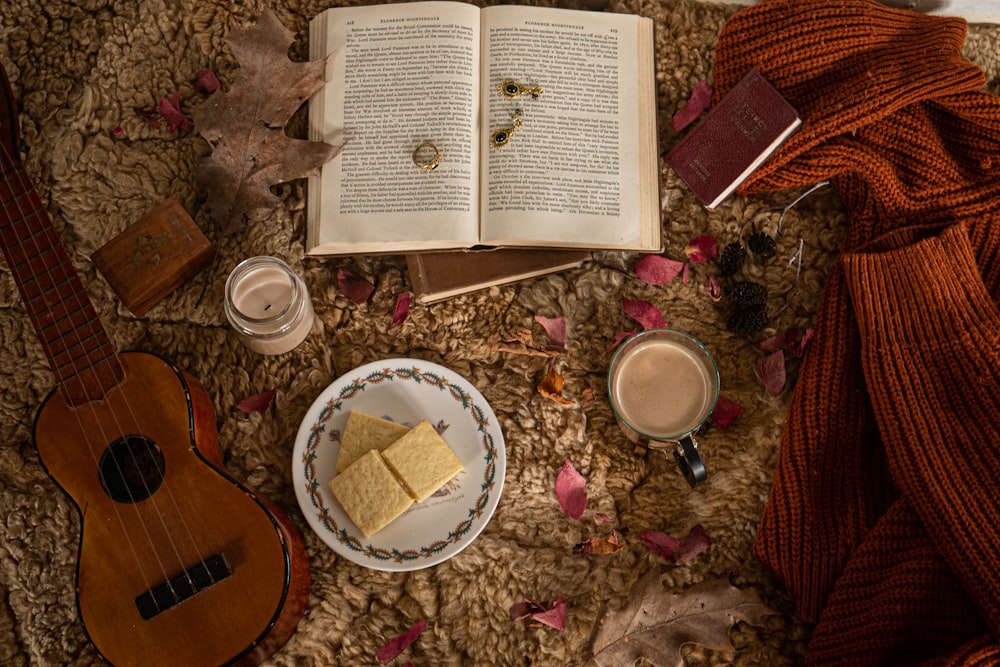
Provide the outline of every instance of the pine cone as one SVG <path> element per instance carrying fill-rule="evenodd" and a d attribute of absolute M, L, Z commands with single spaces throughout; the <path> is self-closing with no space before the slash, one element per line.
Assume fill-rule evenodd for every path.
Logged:
<path fill-rule="evenodd" d="M 751 253 L 757 258 L 766 260 L 774 256 L 777 251 L 777 245 L 775 239 L 769 235 L 763 232 L 755 232 L 748 238 L 747 245 Z"/>
<path fill-rule="evenodd" d="M 746 257 L 747 253 L 746 249 L 740 244 L 736 242 L 729 242 L 723 249 L 719 257 L 718 262 L 721 277 L 729 277 L 735 275 L 740 269 Z"/>
<path fill-rule="evenodd" d="M 767 300 L 767 291 L 764 285 L 756 282 L 746 281 L 738 281 L 732 283 L 724 289 L 724 295 L 731 303 L 744 308 L 754 306 L 763 306 Z"/>
<path fill-rule="evenodd" d="M 741 336 L 750 336 L 764 329 L 767 325 L 768 321 L 768 317 L 763 307 L 756 306 L 741 309 L 732 314 L 728 319 L 726 323 L 726 327 L 729 332 Z"/>

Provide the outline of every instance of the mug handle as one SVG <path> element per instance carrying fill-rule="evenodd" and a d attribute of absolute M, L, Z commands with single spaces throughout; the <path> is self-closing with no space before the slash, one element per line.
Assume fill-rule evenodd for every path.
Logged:
<path fill-rule="evenodd" d="M 674 459 L 692 489 L 707 478 L 707 472 L 698 450 L 698 443 L 691 434 L 680 439 L 676 448 L 673 452 Z"/>

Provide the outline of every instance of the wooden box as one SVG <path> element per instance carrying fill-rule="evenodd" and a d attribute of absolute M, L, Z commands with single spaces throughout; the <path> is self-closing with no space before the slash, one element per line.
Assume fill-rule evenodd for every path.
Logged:
<path fill-rule="evenodd" d="M 211 263 L 216 251 L 178 201 L 171 197 L 155 207 L 133 224 L 94 253 L 92 259 L 98 269 L 127 308 L 139 318 L 156 304 Z"/>

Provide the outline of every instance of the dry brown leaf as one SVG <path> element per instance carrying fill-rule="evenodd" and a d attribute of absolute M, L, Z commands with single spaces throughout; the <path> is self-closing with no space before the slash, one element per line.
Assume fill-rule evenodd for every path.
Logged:
<path fill-rule="evenodd" d="M 716 650 L 732 650 L 728 631 L 738 620 L 759 626 L 763 617 L 778 613 L 762 602 L 757 590 L 736 588 L 725 579 L 703 581 L 680 593 L 668 592 L 661 583 L 659 569 L 654 569 L 635 584 L 624 608 L 607 612 L 596 626 L 592 645 L 594 665 L 620 667 L 634 665 L 640 657 L 659 667 L 681 667 L 685 664 L 680 649 L 683 644 L 692 642 Z"/>
<path fill-rule="evenodd" d="M 561 405 L 575 405 L 575 401 L 564 397 L 563 394 L 564 379 L 555 369 L 554 365 L 550 362 L 548 370 L 542 381 L 537 388 L 539 394 Z"/>
<path fill-rule="evenodd" d="M 266 8 L 253 28 L 233 30 L 225 40 L 241 66 L 229 91 L 217 90 L 193 112 L 195 128 L 212 145 L 212 153 L 199 164 L 199 181 L 207 196 L 206 207 L 215 222 L 226 232 L 234 232 L 260 220 L 276 208 L 281 200 L 271 192 L 270 186 L 316 174 L 320 167 L 340 152 L 340 146 L 291 138 L 284 131 L 292 116 L 324 82 L 325 59 L 306 62 L 293 62 L 287 56 L 294 35 Z"/>

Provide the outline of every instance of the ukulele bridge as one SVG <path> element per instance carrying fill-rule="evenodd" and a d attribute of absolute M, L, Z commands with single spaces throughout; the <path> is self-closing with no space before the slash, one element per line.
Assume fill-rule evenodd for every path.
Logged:
<path fill-rule="evenodd" d="M 197 564 L 186 571 L 152 588 L 135 598 L 135 604 L 143 620 L 149 620 L 230 576 L 232 571 L 224 554 L 219 553 Z"/>

